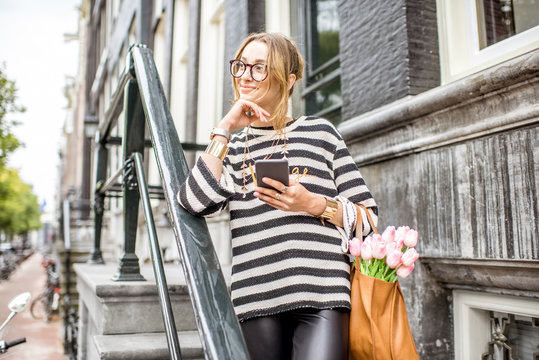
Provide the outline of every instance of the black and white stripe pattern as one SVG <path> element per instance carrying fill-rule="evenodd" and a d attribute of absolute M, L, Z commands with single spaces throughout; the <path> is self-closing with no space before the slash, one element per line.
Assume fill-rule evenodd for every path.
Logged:
<path fill-rule="evenodd" d="M 275 131 L 271 127 L 254 129 L 248 134 L 244 131 L 233 136 L 229 144 L 230 151 L 223 163 L 223 173 L 220 181 L 215 179 L 200 158 L 178 193 L 178 202 L 192 214 L 204 216 L 214 215 L 229 206 L 231 221 L 233 261 L 232 276 L 232 298 L 239 321 L 254 317 L 268 315 L 303 307 L 311 307 L 320 309 L 335 308 L 350 308 L 349 257 L 341 251 L 341 236 L 336 227 L 328 222 L 323 223 L 317 218 L 309 214 L 284 212 L 267 205 L 253 196 L 254 185 L 249 172 L 245 199 L 243 195 L 242 159 L 247 135 L 252 164 L 275 150 L 271 158 L 281 158 L 281 141 L 277 147 L 273 147 Z M 341 196 L 353 202 L 360 202 L 370 209 L 373 220 L 377 220 L 377 207 L 342 139 L 333 125 L 326 120 L 314 117 L 302 117 L 286 125 L 288 159 L 291 173 L 305 174 L 299 180 L 309 191 L 332 198 Z M 370 232 L 369 223 L 365 221 L 364 235 Z"/>

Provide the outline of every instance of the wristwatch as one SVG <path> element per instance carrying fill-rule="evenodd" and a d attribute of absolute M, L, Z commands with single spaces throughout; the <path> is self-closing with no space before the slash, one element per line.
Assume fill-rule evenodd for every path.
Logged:
<path fill-rule="evenodd" d="M 216 136 L 214 135 L 219 135 L 225 137 L 229 142 L 230 138 L 230 132 L 224 129 L 220 128 L 212 128 L 212 129 L 210 133 L 210 140 L 214 140 L 212 139 Z"/>
<path fill-rule="evenodd" d="M 323 223 L 324 221 L 325 220 L 330 220 L 336 215 L 338 208 L 338 203 L 336 200 L 325 197 L 326 201 L 326 207 L 323 213 L 319 216 L 322 221 Z"/>

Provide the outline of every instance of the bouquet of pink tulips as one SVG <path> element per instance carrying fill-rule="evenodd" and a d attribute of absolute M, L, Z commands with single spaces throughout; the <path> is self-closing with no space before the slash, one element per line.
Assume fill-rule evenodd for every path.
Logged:
<path fill-rule="evenodd" d="M 414 268 L 414 262 L 419 258 L 419 254 L 414 248 L 417 243 L 418 235 L 417 231 L 406 226 L 398 227 L 396 230 L 394 226 L 388 226 L 381 235 L 377 234 L 370 235 L 362 242 L 357 238 L 352 239 L 350 243 L 350 251 L 351 255 L 355 256 L 354 266 L 360 269 L 362 274 L 390 282 L 395 282 L 398 277 L 404 278 L 408 276 Z"/>

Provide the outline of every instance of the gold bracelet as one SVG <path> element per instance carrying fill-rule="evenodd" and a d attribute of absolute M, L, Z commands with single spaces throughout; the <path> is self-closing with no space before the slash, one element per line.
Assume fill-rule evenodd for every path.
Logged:
<path fill-rule="evenodd" d="M 229 149 L 227 145 L 221 142 L 214 140 L 212 140 L 209 144 L 205 151 L 205 153 L 215 156 L 221 160 L 222 162 L 228 153 Z"/>
<path fill-rule="evenodd" d="M 330 220 L 336 215 L 338 208 L 338 203 L 336 200 L 326 197 L 326 207 L 324 211 L 319 217 L 322 221 L 323 224 L 325 220 Z"/>

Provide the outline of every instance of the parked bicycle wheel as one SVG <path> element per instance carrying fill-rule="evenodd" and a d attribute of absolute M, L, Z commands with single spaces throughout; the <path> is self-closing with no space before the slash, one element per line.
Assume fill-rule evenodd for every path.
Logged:
<path fill-rule="evenodd" d="M 46 318 L 47 316 L 48 318 L 47 309 L 47 293 L 43 293 L 38 296 L 32 300 L 30 307 L 30 312 L 32 317 L 37 320 L 41 320 Z"/>

